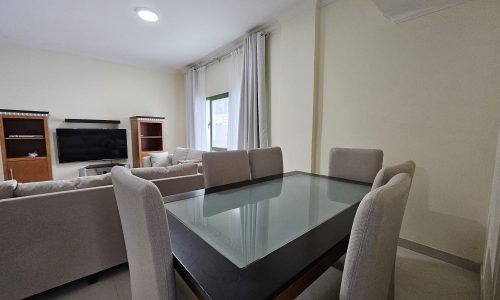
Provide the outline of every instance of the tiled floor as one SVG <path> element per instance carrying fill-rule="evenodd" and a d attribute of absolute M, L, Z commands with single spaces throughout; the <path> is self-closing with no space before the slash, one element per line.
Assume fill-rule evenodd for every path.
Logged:
<path fill-rule="evenodd" d="M 422 299 L 443 300 L 472 300 L 479 299 L 480 289 L 479 274 L 469 271 L 430 257 L 399 247 L 396 265 L 396 279 L 395 283 L 396 291 L 395 298 L 403 300 L 418 300 Z"/>
<path fill-rule="evenodd" d="M 398 255 L 396 265 L 396 299 L 407 300 L 474 300 L 479 299 L 479 274 L 472 272 L 414 252 L 403 248 L 398 248 Z M 88 286 L 86 280 L 81 280 L 37 296 L 33 299 L 61 299 L 82 300 L 87 299 L 126 300 L 130 299 L 128 267 L 120 267 L 113 270 L 104 272 L 97 283 Z"/>

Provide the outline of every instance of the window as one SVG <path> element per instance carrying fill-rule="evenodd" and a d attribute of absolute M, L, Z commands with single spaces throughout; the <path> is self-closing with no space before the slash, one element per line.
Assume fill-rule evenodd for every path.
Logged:
<path fill-rule="evenodd" d="M 227 146 L 229 105 L 229 93 L 225 93 L 213 96 L 207 98 L 206 106 L 207 124 L 208 128 L 207 133 L 207 138 L 211 151 L 223 151 L 227 150 Z"/>

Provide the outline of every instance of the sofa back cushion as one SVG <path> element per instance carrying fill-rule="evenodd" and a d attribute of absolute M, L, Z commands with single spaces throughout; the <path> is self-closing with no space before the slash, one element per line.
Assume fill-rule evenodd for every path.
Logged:
<path fill-rule="evenodd" d="M 76 179 L 63 180 L 45 181 L 41 182 L 23 183 L 18 183 L 16 188 L 13 194 L 17 197 L 36 195 L 50 193 L 65 191 L 74 190 L 76 189 L 78 182 L 78 178 L 74 178 Z"/>
<path fill-rule="evenodd" d="M 132 174 L 138 177 L 148 180 L 152 180 L 157 179 L 174 177 L 192 175 L 197 174 L 197 170 L 198 168 L 197 164 L 180 164 L 182 165 L 177 165 L 166 167 L 136 168 L 131 170 Z"/>
<path fill-rule="evenodd" d="M 203 151 L 194 149 L 189 149 L 189 151 L 187 155 L 186 160 L 188 160 L 200 162 L 202 161 L 202 155 L 207 151 Z"/>
<path fill-rule="evenodd" d="M 7 181 L 0 181 L 0 199 L 5 199 L 12 198 L 14 195 L 14 190 L 16 189 L 17 185 L 17 181 L 15 180 L 9 180 Z"/>
<path fill-rule="evenodd" d="M 111 174 L 107 174 L 91 176 L 88 176 L 76 178 L 77 183 L 76 188 L 77 189 L 82 189 L 96 187 L 103 186 L 112 185 Z"/>

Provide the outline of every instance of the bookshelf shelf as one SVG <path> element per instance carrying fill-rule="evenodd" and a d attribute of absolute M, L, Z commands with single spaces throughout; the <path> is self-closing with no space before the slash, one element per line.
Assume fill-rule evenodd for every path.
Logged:
<path fill-rule="evenodd" d="M 160 117 L 131 117 L 131 126 L 133 157 L 133 167 L 143 167 L 142 158 L 151 154 L 149 153 L 160 152 L 164 151 L 164 142 L 163 138 L 164 124 L 164 118 Z"/>
<path fill-rule="evenodd" d="M 2 110 L 2 114 L 0 114 L 0 136 L 4 176 L 5 180 L 14 179 L 20 182 L 32 182 L 50 180 L 52 179 L 52 171 L 50 153 L 50 143 L 48 131 L 48 113 L 44 112 L 25 112 Z M 38 157 L 30 157 L 29 154 L 36 152 Z"/>

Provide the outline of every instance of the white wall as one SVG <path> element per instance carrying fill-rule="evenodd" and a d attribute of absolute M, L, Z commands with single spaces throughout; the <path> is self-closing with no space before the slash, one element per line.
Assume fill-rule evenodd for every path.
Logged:
<path fill-rule="evenodd" d="M 185 144 L 185 118 L 184 75 L 175 73 L 168 73 L 110 63 L 92 59 L 31 48 L 0 42 L 0 108 L 9 109 L 50 111 L 49 127 L 51 134 L 53 173 L 55 179 L 69 178 L 78 176 L 78 168 L 92 163 L 91 162 L 62 164 L 58 164 L 54 132 L 57 127 L 70 127 L 62 121 L 66 118 L 116 119 L 121 121 L 120 128 L 128 129 L 129 161 L 132 160 L 129 117 L 139 115 L 166 116 L 165 146 L 170 150 Z M 79 124 L 73 124 L 77 127 L 87 126 Z"/>
<path fill-rule="evenodd" d="M 281 22 L 280 28 L 272 32 L 268 44 L 268 92 L 270 107 L 271 144 L 282 147 L 285 171 L 296 170 L 311 171 L 313 145 L 314 105 L 315 70 L 316 34 L 316 7 L 310 7 L 300 14 Z"/>
<path fill-rule="evenodd" d="M 478 0 L 395 25 L 384 17 L 370 0 L 338 0 L 318 10 L 318 16 L 309 10 L 282 23 L 280 28 L 272 33 L 268 47 L 272 145 L 283 146 L 286 170 L 297 169 L 308 170 L 308 164 L 313 163 L 313 170 L 326 175 L 328 168 L 328 152 L 334 146 L 372 148 L 382 148 L 385 154 L 384 165 L 391 165 L 411 158 L 417 163 L 417 169 L 401 232 L 403 238 L 478 262 L 483 260 L 486 220 L 493 170 L 497 128 L 500 121 L 500 7 L 496 0 Z M 319 26 L 314 27 L 316 17 Z"/>
<path fill-rule="evenodd" d="M 497 130 L 500 119 L 500 7 L 495 0 L 474 1 L 396 25 L 384 18 L 371 1 L 359 0 L 339 0 L 321 9 L 320 20 L 320 100 L 322 104 L 321 131 L 318 166 L 322 173 L 327 173 L 328 151 L 334 145 L 352 147 L 381 148 L 385 152 L 384 164 L 388 165 L 412 159 L 417 163 L 417 169 L 402 228 L 401 237 L 478 262 L 482 262 L 485 237 L 485 228 L 493 171 Z"/>

